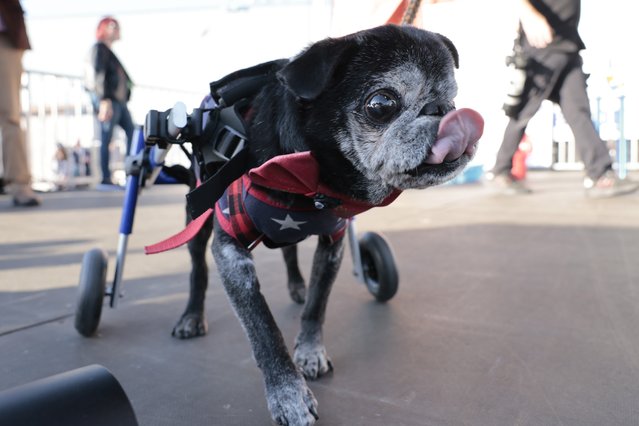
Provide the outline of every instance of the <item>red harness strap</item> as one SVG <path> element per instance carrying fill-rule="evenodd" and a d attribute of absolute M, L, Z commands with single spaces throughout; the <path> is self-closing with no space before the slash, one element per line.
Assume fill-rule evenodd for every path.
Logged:
<path fill-rule="evenodd" d="M 295 194 L 303 195 L 312 199 L 318 195 L 322 195 L 340 201 L 339 205 L 332 209 L 337 216 L 344 218 L 349 218 L 375 207 L 380 207 L 389 205 L 401 194 L 401 190 L 396 189 L 386 198 L 378 204 L 372 204 L 368 202 L 356 200 L 335 191 L 320 181 L 319 165 L 310 151 L 296 153 L 277 156 L 258 167 L 249 170 L 248 175 L 251 182 L 267 188 Z"/>
<path fill-rule="evenodd" d="M 220 223 L 227 233 L 235 236 L 241 244 L 248 248 L 254 247 L 262 239 L 262 233 L 257 229 L 244 209 L 243 198 L 243 185 L 255 184 L 267 188 L 290 193 L 302 195 L 311 199 L 319 195 L 339 200 L 340 204 L 330 210 L 334 215 L 346 219 L 350 218 L 373 207 L 385 206 L 391 203 L 401 194 L 401 190 L 395 190 L 378 205 L 352 199 L 334 191 L 320 182 L 319 177 L 319 166 L 311 153 L 307 151 L 298 153 L 276 156 L 257 168 L 249 170 L 247 174 L 238 179 L 231 184 L 228 200 L 228 209 L 235 220 L 226 220 L 221 212 L 216 212 Z M 181 246 L 194 237 L 213 212 L 213 208 L 209 210 L 190 222 L 183 231 L 158 243 L 145 247 L 145 254 L 152 254 L 157 253 Z M 335 231 L 334 237 L 342 238 L 345 228 Z M 251 194 L 268 203 L 266 199 L 260 196 L 259 191 Z M 219 210 L 218 202 L 215 210 Z"/>
<path fill-rule="evenodd" d="M 173 249 L 178 247 L 188 242 L 197 234 L 204 224 L 210 217 L 214 209 L 210 209 L 205 212 L 193 220 L 180 232 L 160 242 L 144 247 L 145 254 L 154 254 Z"/>

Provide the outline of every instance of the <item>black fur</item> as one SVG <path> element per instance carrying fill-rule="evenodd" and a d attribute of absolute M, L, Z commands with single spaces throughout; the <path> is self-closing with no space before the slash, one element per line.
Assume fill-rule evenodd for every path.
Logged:
<path fill-rule="evenodd" d="M 453 72 L 458 63 L 457 53 L 451 42 L 443 36 L 409 27 L 383 26 L 342 38 L 321 41 L 311 46 L 277 72 L 253 101 L 254 116 L 249 133 L 252 160 L 258 165 L 277 155 L 312 150 L 320 166 L 322 181 L 334 190 L 359 200 L 377 203 L 397 188 L 394 175 L 401 176 L 397 182 L 406 182 L 405 187 L 423 188 L 453 177 L 470 160 L 465 155 L 443 166 L 417 167 L 428 154 L 428 147 L 435 143 L 440 116 L 424 117 L 422 112 L 430 102 L 450 107 L 456 94 Z M 283 248 L 283 253 L 287 268 L 289 294 L 296 303 L 305 303 L 293 358 L 289 354 L 285 342 L 261 293 L 251 254 L 216 224 L 207 225 L 188 246 L 193 261 L 190 297 L 185 311 L 172 333 L 175 337 L 188 338 L 205 334 L 207 329 L 204 313 L 204 299 L 208 280 L 205 247 L 213 229 L 214 235 L 212 250 L 223 285 L 252 346 L 255 359 L 264 376 L 268 406 L 275 423 L 285 425 L 309 425 L 317 419 L 317 403 L 305 380 L 318 378 L 332 370 L 332 363 L 323 344 L 322 331 L 328 297 L 343 257 L 343 240 L 334 242 L 326 236 L 319 236 L 308 289 L 299 270 L 295 246 Z M 400 106 L 397 119 L 387 125 L 373 122 L 365 116 L 363 108 L 370 91 L 378 86 L 396 92 Z M 397 143 L 414 142 L 410 137 L 424 140 L 406 150 L 406 170 L 390 170 L 387 178 L 377 174 L 379 150 L 388 150 L 388 160 L 397 155 Z M 293 194 L 273 193 L 284 202 L 291 202 Z M 410 131 L 402 121 L 421 123 Z M 401 139 L 389 139 L 389 135 L 396 135 Z"/>

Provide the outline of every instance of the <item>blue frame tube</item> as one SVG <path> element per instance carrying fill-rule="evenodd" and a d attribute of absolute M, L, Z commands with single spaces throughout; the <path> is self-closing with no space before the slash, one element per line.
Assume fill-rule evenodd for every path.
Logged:
<path fill-rule="evenodd" d="M 123 210 L 119 229 L 121 234 L 130 235 L 132 231 L 134 217 L 138 196 L 140 176 L 127 175 L 127 178 L 123 206 Z M 136 128 L 134 139 L 134 143 L 131 148 L 131 155 L 135 155 L 143 150 L 145 146 L 143 131 L 139 128 Z"/>

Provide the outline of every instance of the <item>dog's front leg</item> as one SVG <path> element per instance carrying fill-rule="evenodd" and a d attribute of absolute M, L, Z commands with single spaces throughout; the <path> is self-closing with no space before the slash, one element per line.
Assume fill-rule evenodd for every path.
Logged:
<path fill-rule="evenodd" d="M 266 399 L 273 420 L 279 425 L 312 425 L 317 418 L 317 402 L 302 374 L 292 361 L 281 333 L 260 290 L 254 264 L 250 252 L 240 245 L 216 224 L 212 251 L 224 286 L 230 301 L 249 339 L 257 365 L 262 371 L 265 383 Z"/>
<path fill-rule="evenodd" d="M 320 235 L 314 257 L 307 299 L 302 316 L 301 329 L 296 339 L 294 358 L 295 363 L 301 368 L 304 375 L 310 379 L 315 379 L 332 370 L 333 366 L 323 343 L 322 330 L 328 298 L 340 266 L 343 256 L 343 238 L 338 241 L 334 242 L 328 237 Z"/>
<path fill-rule="evenodd" d="M 298 304 L 303 304 L 305 300 L 306 289 L 304 279 L 299 268 L 297 252 L 297 245 L 292 245 L 281 248 L 283 255 L 287 271 L 287 285 L 291 299 Z"/>
<path fill-rule="evenodd" d="M 172 331 L 172 336 L 183 339 L 206 335 L 208 326 L 205 314 L 205 298 L 208 285 L 208 268 L 206 257 L 208 244 L 213 228 L 213 220 L 211 219 L 205 223 L 193 239 L 188 242 L 188 249 L 191 259 L 190 287 L 189 298 L 185 310 Z"/>

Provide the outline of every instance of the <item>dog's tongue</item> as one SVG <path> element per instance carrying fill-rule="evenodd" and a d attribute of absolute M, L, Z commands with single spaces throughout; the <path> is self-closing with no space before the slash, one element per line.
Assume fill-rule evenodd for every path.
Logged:
<path fill-rule="evenodd" d="M 457 110 L 451 111 L 442 118 L 439 127 L 437 140 L 431 149 L 431 154 L 424 160 L 428 164 L 439 164 L 457 159 L 463 154 L 473 155 L 475 150 L 475 145 L 483 133 L 484 121 L 481 115 L 472 109 L 464 108 Z"/>

